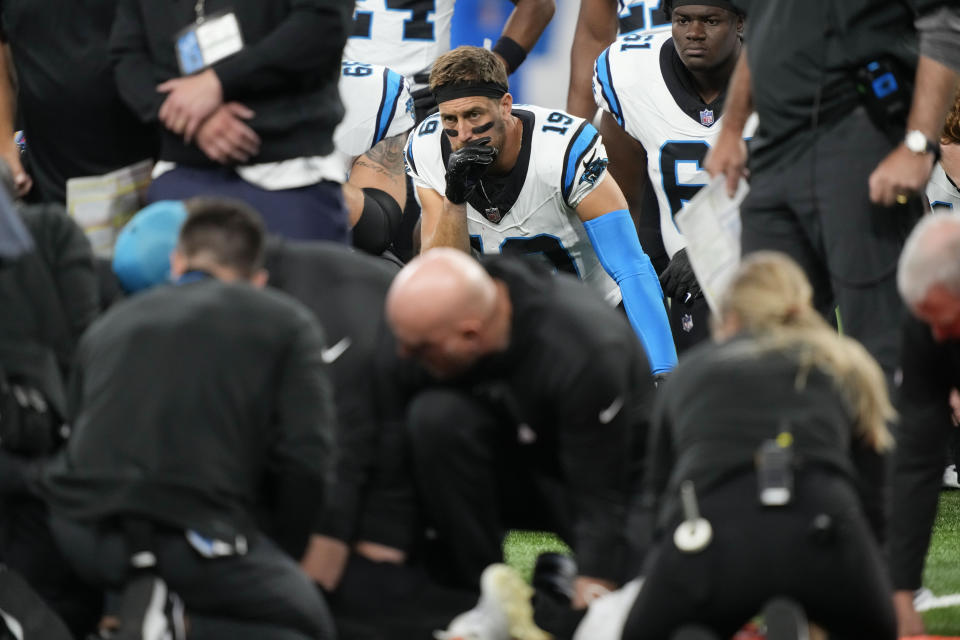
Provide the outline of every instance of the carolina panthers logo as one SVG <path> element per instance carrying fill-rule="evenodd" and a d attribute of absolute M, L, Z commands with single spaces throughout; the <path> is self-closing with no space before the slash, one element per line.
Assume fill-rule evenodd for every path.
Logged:
<path fill-rule="evenodd" d="M 584 170 L 580 179 L 580 183 L 587 182 L 594 186 L 601 176 L 605 170 L 609 162 L 608 158 L 596 158 L 596 151 L 595 148 L 590 158 L 584 160 Z"/>

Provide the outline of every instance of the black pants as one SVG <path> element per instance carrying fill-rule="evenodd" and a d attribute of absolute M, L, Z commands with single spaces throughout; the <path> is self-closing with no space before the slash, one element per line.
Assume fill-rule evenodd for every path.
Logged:
<path fill-rule="evenodd" d="M 154 180 L 148 190 L 147 198 L 150 203 L 162 200 L 181 200 L 197 196 L 212 196 L 236 198 L 246 202 L 261 214 L 267 231 L 287 238 L 306 240 L 326 240 L 346 244 L 351 242 L 341 184 L 327 181 L 293 189 L 268 190 L 244 181 L 233 169 L 179 166 Z"/>
<path fill-rule="evenodd" d="M 89 589 L 74 572 L 64 559 L 51 534 L 46 505 L 38 499 L 25 494 L 3 496 L 0 500 L 0 563 L 18 572 L 31 587 L 64 622 L 75 637 L 83 637 L 95 630 L 103 608 L 103 599 L 97 591 Z"/>
<path fill-rule="evenodd" d="M 922 213 L 923 206 L 917 197 L 905 204 L 887 208 L 869 202 L 868 176 L 893 147 L 889 139 L 876 129 L 861 107 L 835 124 L 825 126 L 814 144 L 800 154 L 796 160 L 752 172 L 750 192 L 741 208 L 743 255 L 760 250 L 774 250 L 787 253 L 801 265 L 814 288 L 814 302 L 824 315 L 832 320 L 835 306 L 839 307 L 844 333 L 860 341 L 880 364 L 889 378 L 899 365 L 899 327 L 904 308 L 897 291 L 895 278 L 898 257 L 907 235 Z"/>
<path fill-rule="evenodd" d="M 428 559 L 430 567 L 444 570 L 443 580 L 459 587 L 476 590 L 482 570 L 490 564 L 502 561 L 502 540 L 508 528 L 551 530 L 565 538 L 570 518 L 558 473 L 549 473 L 549 454 L 541 442 L 524 445 L 518 443 L 516 424 L 502 413 L 502 408 L 457 390 L 438 388 L 424 391 L 410 405 L 409 422 L 416 480 L 427 523 L 434 530 L 437 555 Z"/>
<path fill-rule="evenodd" d="M 220 629 L 236 629 L 236 637 L 248 637 L 244 623 L 255 625 L 261 638 L 281 638 L 302 637 L 327 640 L 335 637 L 332 621 L 325 602 L 310 580 L 294 561 L 263 535 L 250 540 L 247 554 L 211 559 L 202 557 L 187 541 L 183 532 L 157 529 L 151 538 L 157 560 L 157 573 L 183 600 L 189 616 L 210 619 L 210 624 Z M 127 540 L 118 527 L 86 525 L 53 515 L 51 523 L 55 540 L 78 574 L 89 584 L 118 589 L 128 579 L 130 550 Z"/>
<path fill-rule="evenodd" d="M 353 554 L 348 564 L 338 588 L 329 598 L 341 640 L 392 640 L 401 638 L 414 640 L 431 638 L 433 631 L 445 628 L 455 616 L 474 607 L 478 598 L 477 584 L 472 590 L 443 587 L 432 580 L 422 567 L 373 562 Z"/>
<path fill-rule="evenodd" d="M 789 596 L 804 606 L 809 619 L 827 630 L 832 638 L 895 640 L 897 632 L 891 597 L 891 588 L 877 547 L 849 481 L 823 472 L 809 472 L 797 478 L 793 502 L 786 507 L 764 508 L 758 504 L 755 475 L 740 475 L 700 497 L 701 514 L 713 524 L 713 540 L 706 549 L 696 554 L 681 553 L 671 540 L 678 518 L 654 548 L 645 565 L 645 581 L 624 627 L 623 639 L 668 639 L 675 629 L 689 623 L 700 623 L 728 639 L 774 596 Z M 813 520 L 823 513 L 829 518 L 829 528 L 815 527 Z"/>

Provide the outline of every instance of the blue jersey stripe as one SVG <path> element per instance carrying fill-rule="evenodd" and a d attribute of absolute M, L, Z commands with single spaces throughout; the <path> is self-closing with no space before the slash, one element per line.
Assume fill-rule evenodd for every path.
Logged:
<path fill-rule="evenodd" d="M 377 117 L 377 130 L 374 137 L 372 147 L 378 143 L 385 137 L 396 111 L 397 104 L 403 88 L 403 76 L 389 69 L 384 69 L 384 86 L 383 95 Z"/>
<path fill-rule="evenodd" d="M 599 135 L 595 127 L 587 122 L 583 122 L 574 139 L 568 147 L 564 160 L 565 164 L 563 172 L 563 186 L 562 191 L 565 202 L 569 197 L 577 172 L 577 168 L 582 159 Z"/>
<path fill-rule="evenodd" d="M 604 98 L 610 108 L 612 114 L 619 125 L 624 128 L 624 119 L 617 95 L 613 87 L 609 64 L 609 49 L 606 49 L 598 58 L 596 62 L 596 74 L 601 86 L 601 91 Z"/>

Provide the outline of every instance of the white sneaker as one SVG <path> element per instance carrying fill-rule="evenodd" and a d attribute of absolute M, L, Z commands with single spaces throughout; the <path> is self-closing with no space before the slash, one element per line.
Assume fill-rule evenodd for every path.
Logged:
<path fill-rule="evenodd" d="M 574 633 L 573 640 L 620 640 L 626 619 L 643 585 L 643 578 L 637 578 L 625 584 L 622 588 L 610 592 L 590 602 L 586 614 Z"/>
<path fill-rule="evenodd" d="M 493 564 L 486 568 L 481 577 L 481 596 L 476 607 L 455 617 L 446 631 L 438 631 L 434 633 L 435 640 L 550 640 L 551 636 L 537 627 L 533 621 L 533 608 L 530 600 L 534 591 L 514 569 L 504 564 Z"/>
<path fill-rule="evenodd" d="M 942 488 L 951 489 L 960 489 L 960 480 L 958 480 L 958 474 L 956 464 L 951 464 L 945 468 L 942 481 Z"/>
<path fill-rule="evenodd" d="M 133 578 L 125 587 L 122 593 L 118 613 L 121 624 L 120 630 L 111 637 L 115 640 L 182 640 L 186 637 L 183 606 L 182 602 L 176 594 L 169 592 L 165 583 L 162 579 L 151 574 L 145 574 Z"/>

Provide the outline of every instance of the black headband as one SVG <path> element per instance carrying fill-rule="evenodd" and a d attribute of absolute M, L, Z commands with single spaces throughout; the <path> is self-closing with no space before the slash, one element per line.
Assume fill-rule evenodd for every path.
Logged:
<path fill-rule="evenodd" d="M 448 84 L 436 88 L 433 92 L 435 98 L 438 104 L 447 101 L 459 98 L 480 96 L 498 99 L 508 92 L 508 88 L 504 85 L 494 82 L 470 82 L 466 83 Z"/>
<path fill-rule="evenodd" d="M 671 4 L 671 10 L 681 6 L 694 5 L 700 5 L 711 6 L 725 9 L 731 12 L 738 14 L 742 12 L 733 4 L 735 3 L 725 0 L 674 0 Z"/>

